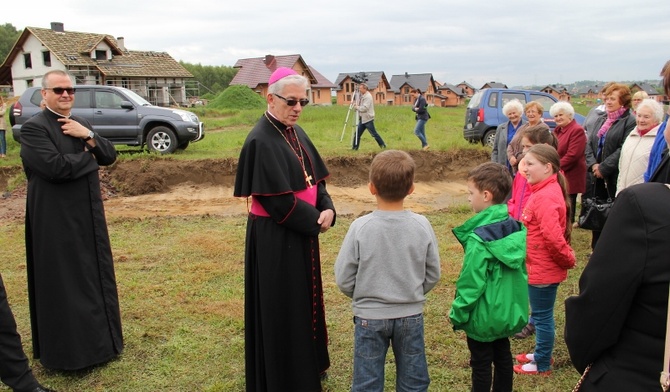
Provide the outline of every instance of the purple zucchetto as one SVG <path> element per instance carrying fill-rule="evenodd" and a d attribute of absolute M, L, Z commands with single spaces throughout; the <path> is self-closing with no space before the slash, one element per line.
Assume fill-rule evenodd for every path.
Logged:
<path fill-rule="evenodd" d="M 297 72 L 290 68 L 286 67 L 279 67 L 272 73 L 267 84 L 270 85 L 290 75 L 297 75 Z"/>

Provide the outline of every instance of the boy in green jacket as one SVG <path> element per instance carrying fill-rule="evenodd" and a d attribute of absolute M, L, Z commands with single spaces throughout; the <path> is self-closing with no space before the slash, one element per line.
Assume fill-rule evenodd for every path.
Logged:
<path fill-rule="evenodd" d="M 455 330 L 464 330 L 467 336 L 467 343 L 471 354 L 470 365 L 472 369 L 472 391 L 491 391 L 491 364 L 494 364 L 493 391 L 512 391 L 513 381 L 513 361 L 508 337 L 520 331 L 527 323 L 529 309 L 525 260 L 526 250 L 526 228 L 519 222 L 509 217 L 505 199 L 511 190 L 512 180 L 506 167 L 497 163 L 487 162 L 476 167 L 468 175 L 468 200 L 477 214 L 452 231 L 463 247 L 465 253 L 461 272 L 456 284 L 456 293 L 449 316 Z"/>

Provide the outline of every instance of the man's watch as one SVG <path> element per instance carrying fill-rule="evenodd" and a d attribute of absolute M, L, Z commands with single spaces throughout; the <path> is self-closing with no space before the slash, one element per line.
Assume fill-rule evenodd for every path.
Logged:
<path fill-rule="evenodd" d="M 94 132 L 89 130 L 88 135 L 84 140 L 84 141 L 88 141 L 94 138 L 95 137 L 95 133 Z"/>

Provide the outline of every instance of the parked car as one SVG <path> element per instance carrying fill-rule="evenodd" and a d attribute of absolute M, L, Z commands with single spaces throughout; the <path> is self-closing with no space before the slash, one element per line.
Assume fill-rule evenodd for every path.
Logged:
<path fill-rule="evenodd" d="M 466 109 L 465 116 L 465 123 L 463 131 L 464 138 L 472 143 L 480 142 L 485 146 L 493 147 L 495 139 L 497 126 L 508 119 L 502 113 L 502 107 L 508 102 L 513 99 L 518 99 L 524 106 L 527 102 L 534 101 L 538 102 L 544 107 L 543 120 L 552 130 L 555 128 L 555 122 L 549 112 L 550 107 L 557 102 L 556 98 L 550 94 L 533 90 L 518 90 L 499 88 L 487 88 L 479 91 L 473 95 Z M 575 113 L 575 120 L 581 125 L 584 120 L 584 116 Z"/>
<path fill-rule="evenodd" d="M 204 138 L 204 127 L 195 114 L 184 110 L 154 106 L 133 91 L 120 87 L 96 85 L 77 85 L 75 102 L 71 114 L 87 119 L 96 133 L 119 145 L 140 146 L 146 145 L 149 150 L 165 154 L 173 153 L 177 149 L 186 149 L 191 142 L 196 142 Z M 42 99 L 40 87 L 31 87 L 26 90 L 12 108 L 13 122 L 12 131 L 14 139 L 20 143 L 21 125 L 41 110 L 39 106 Z"/>

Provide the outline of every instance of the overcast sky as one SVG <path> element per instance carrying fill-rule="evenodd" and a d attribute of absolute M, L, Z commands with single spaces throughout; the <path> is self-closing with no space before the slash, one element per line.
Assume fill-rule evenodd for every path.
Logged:
<path fill-rule="evenodd" d="M 241 58 L 298 54 L 333 83 L 341 72 L 384 71 L 389 81 L 392 75 L 407 73 L 432 73 L 436 81 L 456 84 L 464 80 L 477 88 L 489 81 L 503 82 L 509 86 L 574 82 L 582 80 L 624 81 L 659 80 L 659 70 L 670 57 L 670 0 L 504 0 L 498 1 L 484 0 L 340 1 L 304 0 L 281 1 L 255 0 L 194 0 L 117 0 L 109 2 L 92 2 L 88 0 L 22 0 L 6 4 L 0 18 L 0 24 L 10 23 L 20 30 L 28 26 L 49 28 L 51 22 L 63 22 L 66 31 L 102 33 L 125 38 L 125 47 L 131 50 L 167 51 L 174 59 L 191 63 L 232 66 Z"/>

